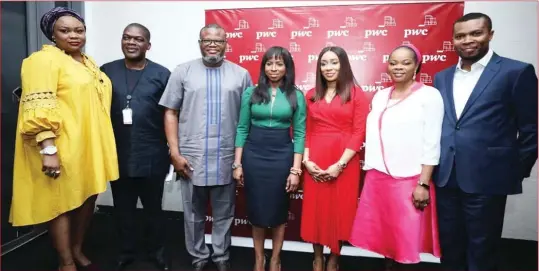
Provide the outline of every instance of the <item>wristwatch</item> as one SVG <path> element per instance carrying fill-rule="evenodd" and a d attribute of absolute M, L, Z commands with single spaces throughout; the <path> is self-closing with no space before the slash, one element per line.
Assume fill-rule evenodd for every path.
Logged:
<path fill-rule="evenodd" d="M 341 161 L 340 160 L 337 164 L 337 165 L 342 171 L 345 167 L 346 169 L 347 163 Z"/>
<path fill-rule="evenodd" d="M 234 170 L 238 168 L 241 168 L 243 166 L 240 164 L 233 163 L 232 165 L 232 169 Z"/>
<path fill-rule="evenodd" d="M 418 185 L 423 187 L 428 190 L 430 189 L 430 186 L 429 185 L 424 183 L 420 180 L 418 181 Z"/>
<path fill-rule="evenodd" d="M 44 148 L 40 151 L 40 154 L 47 155 L 53 155 L 57 153 L 57 147 L 55 146 L 48 146 Z"/>

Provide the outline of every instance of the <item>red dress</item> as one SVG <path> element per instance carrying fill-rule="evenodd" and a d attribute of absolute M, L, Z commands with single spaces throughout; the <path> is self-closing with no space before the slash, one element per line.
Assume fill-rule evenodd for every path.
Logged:
<path fill-rule="evenodd" d="M 347 241 L 350 236 L 358 202 L 360 182 L 360 157 L 356 154 L 349 162 L 346 167 L 336 180 L 322 183 L 315 182 L 306 170 L 304 174 L 302 214 L 301 219 L 301 238 L 307 242 L 328 246 L 334 254 L 340 254 L 339 241 Z M 369 111 L 369 101 L 360 87 L 354 87 L 351 91 L 351 97 L 349 102 L 343 104 L 338 94 L 329 104 L 323 99 L 314 103 L 310 100 L 314 93 L 314 89 L 309 90 L 306 95 L 307 105 L 306 137 L 305 148 L 309 148 L 309 160 L 317 164 L 321 169 L 325 170 L 331 165 L 338 162 L 346 148 L 359 152 L 365 140 L 366 118 Z"/>

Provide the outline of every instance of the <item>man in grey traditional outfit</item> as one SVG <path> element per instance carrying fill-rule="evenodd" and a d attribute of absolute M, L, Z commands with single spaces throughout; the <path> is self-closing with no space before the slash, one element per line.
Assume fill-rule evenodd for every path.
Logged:
<path fill-rule="evenodd" d="M 210 259 L 215 263 L 219 271 L 228 270 L 229 250 L 231 243 L 231 227 L 234 217 L 236 188 L 232 176 L 235 147 L 234 143 L 239 113 L 242 92 L 253 83 L 247 70 L 231 62 L 224 59 L 226 44 L 226 31 L 214 23 L 201 28 L 199 46 L 203 57 L 178 65 L 172 73 L 160 102 L 165 108 L 165 125 L 166 135 L 170 150 L 172 163 L 180 179 L 182 192 L 186 248 L 192 257 L 195 270 L 202 270 Z M 212 236 L 213 256 L 206 245 L 204 232 L 208 201 L 211 201 L 213 221 Z"/>

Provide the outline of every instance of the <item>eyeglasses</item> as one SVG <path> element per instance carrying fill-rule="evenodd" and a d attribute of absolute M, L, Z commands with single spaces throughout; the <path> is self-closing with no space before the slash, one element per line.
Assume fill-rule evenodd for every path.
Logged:
<path fill-rule="evenodd" d="M 215 44 L 220 46 L 225 44 L 226 42 L 226 40 L 200 40 L 201 43 L 206 46 L 211 45 L 212 43 L 216 43 Z"/>

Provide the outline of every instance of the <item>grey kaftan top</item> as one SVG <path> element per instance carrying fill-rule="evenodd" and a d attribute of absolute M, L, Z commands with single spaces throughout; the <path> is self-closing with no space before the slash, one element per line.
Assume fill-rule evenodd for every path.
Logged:
<path fill-rule="evenodd" d="M 229 61 L 225 60 L 220 67 L 208 67 L 204 65 L 201 58 L 178 65 L 173 71 L 160 101 L 160 105 L 179 111 L 179 124 L 178 133 L 180 153 L 190 162 L 194 169 L 191 180 L 195 186 L 209 186 L 230 184 L 233 180 L 232 175 L 232 166 L 234 159 L 235 139 L 236 129 L 238 122 L 242 92 L 253 84 L 250 76 L 247 70 Z"/>

